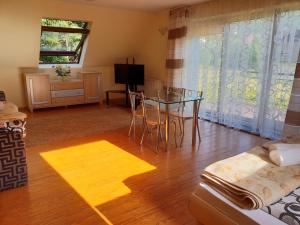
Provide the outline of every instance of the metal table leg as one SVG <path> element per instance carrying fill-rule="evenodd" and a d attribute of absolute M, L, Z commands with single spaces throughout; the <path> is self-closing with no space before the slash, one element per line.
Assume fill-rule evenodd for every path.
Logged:
<path fill-rule="evenodd" d="M 198 120 L 198 114 L 197 110 L 198 100 L 194 100 L 193 103 L 193 119 L 192 134 L 192 146 L 195 146 L 196 144 L 196 132 Z"/>
<path fill-rule="evenodd" d="M 169 138 L 170 126 L 170 122 L 169 117 L 170 119 L 169 110 L 169 104 L 165 104 L 165 111 L 166 109 L 165 118 L 165 141 L 166 151 L 168 150 Z"/>

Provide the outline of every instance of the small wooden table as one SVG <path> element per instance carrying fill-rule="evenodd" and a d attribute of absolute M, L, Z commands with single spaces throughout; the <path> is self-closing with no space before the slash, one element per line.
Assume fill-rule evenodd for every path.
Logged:
<path fill-rule="evenodd" d="M 128 106 L 128 92 L 124 90 L 107 90 L 106 93 L 106 105 L 109 105 L 109 94 L 112 93 L 118 93 L 125 94 L 126 96 L 126 101 L 125 99 L 126 103 L 126 106 Z"/>

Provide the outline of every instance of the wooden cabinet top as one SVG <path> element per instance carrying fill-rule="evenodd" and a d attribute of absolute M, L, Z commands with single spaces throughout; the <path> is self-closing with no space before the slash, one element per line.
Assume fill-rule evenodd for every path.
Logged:
<path fill-rule="evenodd" d="M 61 83 L 73 83 L 82 82 L 82 79 L 75 79 L 72 78 L 68 79 L 64 81 L 63 81 L 59 79 L 52 79 L 51 78 L 50 83 L 56 84 L 59 83 L 63 84 Z"/>
<path fill-rule="evenodd" d="M 92 71 L 83 71 L 78 73 L 83 75 L 87 74 L 96 74 L 101 75 L 101 73 L 100 72 Z"/>
<path fill-rule="evenodd" d="M 24 73 L 25 78 L 26 77 L 31 76 L 46 76 L 50 77 L 50 75 L 46 73 Z"/>

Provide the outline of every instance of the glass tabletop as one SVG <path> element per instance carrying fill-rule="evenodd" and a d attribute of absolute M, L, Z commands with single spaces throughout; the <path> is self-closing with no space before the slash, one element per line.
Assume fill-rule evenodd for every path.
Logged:
<path fill-rule="evenodd" d="M 166 104 L 174 104 L 178 103 L 195 101 L 199 101 L 203 100 L 203 98 L 200 93 L 200 92 L 190 90 L 185 92 L 184 94 L 180 94 L 172 92 L 167 92 L 169 91 L 162 89 L 164 90 L 158 90 L 146 91 L 144 94 L 146 99 L 152 100 L 156 102 L 158 102 L 158 98 L 159 100 L 159 103 Z"/>

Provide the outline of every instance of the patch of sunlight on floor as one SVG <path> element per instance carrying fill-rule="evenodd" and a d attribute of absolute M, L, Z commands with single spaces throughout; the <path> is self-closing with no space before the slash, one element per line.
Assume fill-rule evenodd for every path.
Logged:
<path fill-rule="evenodd" d="M 85 144 L 63 148 L 41 153 L 42 158 L 48 162 L 51 167 L 70 185 L 72 186 L 74 190 L 84 198 L 87 203 L 93 207 L 99 205 L 130 193 L 132 191 L 122 182 L 126 179 L 132 176 L 148 172 L 157 169 L 154 166 L 132 155 L 124 150 L 105 140 L 103 140 Z"/>

